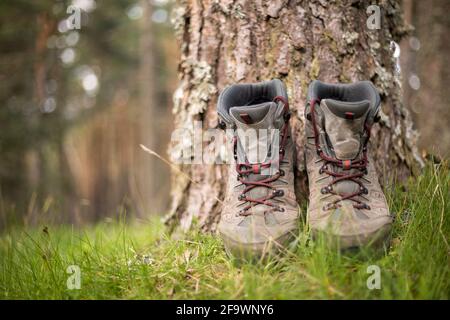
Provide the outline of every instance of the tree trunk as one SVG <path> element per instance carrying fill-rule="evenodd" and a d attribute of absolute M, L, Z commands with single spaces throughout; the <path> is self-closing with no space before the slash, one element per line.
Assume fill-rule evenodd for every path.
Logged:
<path fill-rule="evenodd" d="M 134 113 L 136 124 L 140 130 L 137 133 L 137 142 L 133 147 L 134 158 L 133 163 L 132 177 L 136 185 L 134 189 L 131 185 L 133 201 L 137 206 L 137 215 L 142 218 L 146 213 L 150 212 L 154 213 L 156 199 L 155 195 L 156 187 L 154 180 L 158 176 L 154 159 L 149 158 L 139 147 L 140 143 L 155 149 L 155 132 L 153 122 L 156 115 L 155 110 L 156 99 L 154 81 L 155 76 L 154 67 L 154 56 L 155 52 L 151 17 L 153 10 L 152 5 L 150 0 L 141 0 L 140 2 L 143 9 L 143 17 L 141 20 L 140 55 L 139 86 L 139 108 Z"/>
<path fill-rule="evenodd" d="M 450 46 L 447 36 L 450 31 L 450 21 L 447 16 L 450 9 L 450 2 L 445 0 L 421 1 L 409 0 L 405 2 L 404 10 L 409 13 L 406 20 L 415 27 L 411 37 L 405 39 L 402 48 L 404 84 L 405 89 L 404 104 L 411 109 L 416 124 L 420 131 L 419 147 L 424 149 L 439 157 L 446 158 L 450 157 L 450 130 L 442 130 L 447 128 L 450 120 L 450 92 L 447 88 L 450 81 L 450 71 L 448 67 L 450 60 L 449 52 Z"/>
<path fill-rule="evenodd" d="M 180 83 L 174 97 L 175 128 L 192 127 L 193 121 L 202 120 L 204 129 L 217 127 L 216 105 L 218 94 L 225 86 L 234 83 L 252 82 L 275 78 L 281 78 L 287 86 L 292 114 L 291 123 L 297 147 L 296 191 L 300 201 L 307 199 L 307 188 L 303 154 L 304 110 L 308 85 L 314 79 L 330 82 L 349 82 L 361 80 L 371 80 L 379 90 L 382 100 L 381 121 L 372 128 L 372 145 L 375 155 L 376 166 L 384 182 L 395 175 L 402 180 L 418 170 L 422 163 L 416 149 L 416 137 L 408 111 L 401 103 L 401 85 L 391 47 L 391 41 L 399 41 L 406 31 L 398 1 L 380 1 L 381 29 L 370 30 L 366 24 L 369 14 L 365 11 L 374 1 L 290 1 L 286 0 L 266 1 L 229 0 L 225 1 L 203 0 L 186 0 L 181 2 L 174 12 L 174 23 L 181 42 Z M 173 228 L 179 225 L 184 231 L 195 225 L 205 231 L 213 231 L 220 218 L 220 201 L 223 197 L 228 165 L 182 165 L 181 169 L 191 177 L 174 173 L 172 187 L 172 210 L 166 221 Z M 171 159 L 175 162 L 180 153 L 176 144 L 170 148 Z"/>

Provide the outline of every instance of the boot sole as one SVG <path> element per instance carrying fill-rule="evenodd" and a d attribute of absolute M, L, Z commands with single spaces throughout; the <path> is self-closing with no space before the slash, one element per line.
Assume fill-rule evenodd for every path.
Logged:
<path fill-rule="evenodd" d="M 223 241 L 226 253 L 231 258 L 246 261 L 262 261 L 267 259 L 276 258 L 288 251 L 289 244 L 295 240 L 299 230 L 294 230 L 276 239 L 265 242 L 248 244 L 245 244 L 238 242 L 231 238 L 221 233 L 220 234 Z"/>
<path fill-rule="evenodd" d="M 342 236 L 334 235 L 322 230 L 312 229 L 312 236 L 313 240 L 317 240 L 323 237 L 328 245 L 335 248 L 338 248 L 342 251 L 350 252 L 355 251 L 359 251 L 362 249 L 367 249 L 379 251 L 385 251 L 389 248 L 391 236 L 392 224 L 386 224 L 379 229 L 367 234 L 354 235 L 350 236 Z"/>

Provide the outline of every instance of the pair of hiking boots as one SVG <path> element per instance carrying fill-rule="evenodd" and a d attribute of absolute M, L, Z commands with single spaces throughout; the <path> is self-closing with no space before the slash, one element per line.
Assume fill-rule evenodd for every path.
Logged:
<path fill-rule="evenodd" d="M 233 161 L 230 171 L 227 191 L 218 228 L 228 254 L 239 257 L 256 257 L 278 253 L 288 246 L 298 235 L 300 211 L 294 191 L 295 146 L 289 125 L 290 114 L 287 93 L 283 82 L 277 79 L 253 84 L 238 84 L 227 87 L 220 95 L 218 102 L 218 112 L 222 127 L 230 128 L 233 135 Z M 381 189 L 368 146 L 371 125 L 375 122 L 380 105 L 380 98 L 373 84 L 367 80 L 351 84 L 329 84 L 314 80 L 309 86 L 305 116 L 305 158 L 310 191 L 307 219 L 313 238 L 321 234 L 343 249 L 372 245 L 385 244 L 390 232 L 392 220 L 385 197 Z"/>

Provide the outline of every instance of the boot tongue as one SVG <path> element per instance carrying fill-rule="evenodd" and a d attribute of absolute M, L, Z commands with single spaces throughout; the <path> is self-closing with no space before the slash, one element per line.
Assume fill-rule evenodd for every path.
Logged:
<path fill-rule="evenodd" d="M 237 128 L 238 144 L 238 161 L 243 164 L 247 161 L 251 164 L 262 163 L 268 161 L 274 154 L 270 155 L 269 150 L 271 146 L 279 136 L 274 129 L 280 129 L 284 123 L 284 119 L 281 115 L 283 112 L 283 106 L 272 102 L 267 102 L 256 105 L 242 106 L 237 106 L 230 108 L 230 114 Z"/>
<path fill-rule="evenodd" d="M 355 102 L 345 102 L 329 99 L 325 99 L 321 101 L 321 108 L 324 113 L 324 124 L 326 133 L 334 152 L 334 156 L 340 160 L 352 160 L 359 157 L 362 143 L 362 137 L 367 114 L 370 108 L 370 102 L 366 100 Z M 334 189 L 337 193 L 343 195 L 357 192 L 359 188 L 358 184 L 350 180 L 344 180 L 335 184 Z M 341 168 L 337 168 L 337 172 L 344 172 L 348 174 L 356 173 L 355 169 L 345 171 Z"/>
<path fill-rule="evenodd" d="M 279 132 L 272 129 L 281 129 L 284 123 L 282 115 L 284 111 L 284 106 L 273 102 L 267 102 L 259 104 L 246 106 L 237 106 L 230 108 L 229 113 L 235 124 L 237 129 L 236 131 L 238 140 L 237 149 L 237 162 L 240 163 L 260 164 L 271 160 L 278 156 L 279 145 Z M 261 169 L 260 173 L 251 173 L 243 178 L 248 181 L 257 181 L 265 179 L 272 174 L 279 168 L 272 168 Z M 247 192 L 247 196 L 253 198 L 261 198 L 267 196 L 271 190 L 265 187 L 256 187 Z M 258 205 L 252 208 L 253 213 L 261 213 L 268 209 L 266 205 Z"/>
<path fill-rule="evenodd" d="M 266 115 L 272 109 L 276 108 L 276 104 L 273 102 L 266 102 L 259 104 L 255 105 L 241 106 L 235 106 L 230 109 L 230 114 L 232 118 L 237 126 L 245 129 L 249 127 L 253 127 L 258 126 L 258 123 L 262 121 L 265 122 L 269 122 L 271 119 L 266 119 Z"/>
<path fill-rule="evenodd" d="M 325 99 L 321 101 L 321 107 L 324 112 L 324 116 L 325 130 L 332 146 L 333 147 L 336 158 L 340 160 L 351 160 L 357 157 L 361 148 L 362 138 L 366 117 L 370 107 L 370 102 L 366 100 L 355 102 L 346 102 L 329 99 Z"/>

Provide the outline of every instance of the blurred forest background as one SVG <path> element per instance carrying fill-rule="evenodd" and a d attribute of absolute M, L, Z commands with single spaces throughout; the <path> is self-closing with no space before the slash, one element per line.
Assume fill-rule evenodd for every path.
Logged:
<path fill-rule="evenodd" d="M 170 20 L 171 12 L 176 4 L 173 0 L 27 0 L 1 0 L 0 8 L 0 229 L 17 221 L 27 224 L 36 224 L 43 220 L 81 224 L 119 215 L 123 213 L 140 218 L 165 213 L 169 205 L 170 169 L 160 161 L 145 154 L 139 147 L 140 142 L 165 156 L 172 125 L 172 95 L 177 85 L 177 66 L 179 50 Z M 432 154 L 442 158 L 450 157 L 450 111 L 448 34 L 450 30 L 450 0 L 419 1 L 404 0 L 402 4 L 407 22 L 411 24 L 411 35 L 400 43 L 399 62 L 404 81 L 404 102 L 411 110 L 421 134 L 420 147 L 424 154 Z M 69 16 L 67 9 L 71 4 L 82 9 L 80 30 L 70 30 L 66 20 Z"/>

